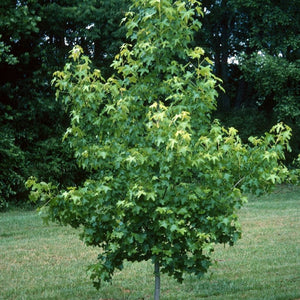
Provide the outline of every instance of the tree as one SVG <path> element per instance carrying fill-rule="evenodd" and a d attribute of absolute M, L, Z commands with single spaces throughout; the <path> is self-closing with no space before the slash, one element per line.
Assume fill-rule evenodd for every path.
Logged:
<path fill-rule="evenodd" d="M 5 0 L 1 1 L 0 14 L 0 71 L 2 75 L 0 81 L 0 129 L 1 133 L 0 150 L 0 210 L 7 207 L 9 199 L 15 197 L 17 193 L 21 194 L 25 191 L 24 184 L 26 175 L 24 171 L 25 167 L 25 160 L 24 153 L 20 147 L 16 142 L 16 135 L 12 123 L 20 116 L 14 111 L 13 104 L 17 98 L 14 93 L 17 89 L 12 78 L 14 74 L 19 74 L 20 65 L 25 59 L 27 55 L 22 50 L 19 46 L 19 41 L 23 39 L 31 40 L 30 36 L 35 34 L 38 30 L 37 24 L 40 20 L 27 6 L 17 5 L 10 1 Z M 26 74 L 23 74 L 24 77 L 26 81 Z M 9 71 L 14 69 L 14 72 Z"/>
<path fill-rule="evenodd" d="M 266 131 L 273 124 L 280 121 L 287 122 L 294 132 L 291 144 L 293 152 L 288 158 L 289 162 L 299 153 L 299 119 L 298 115 L 299 107 L 299 40 L 298 36 L 299 28 L 299 0 L 284 1 L 238 0 L 203 0 L 202 4 L 204 8 L 205 16 L 202 28 L 196 36 L 196 43 L 203 44 L 214 60 L 214 73 L 223 80 L 223 87 L 227 93 L 220 93 L 218 100 L 218 115 L 225 124 L 235 122 L 242 135 L 249 137 L 249 133 L 260 134 L 261 130 Z"/>
<path fill-rule="evenodd" d="M 197 0 L 184 1 L 158 0 L 149 1 L 135 0 L 127 18 L 126 28 L 133 45 L 124 44 L 112 64 L 117 74 L 105 80 L 99 70 L 92 68 L 89 58 L 83 55 L 80 47 L 74 48 L 63 71 L 57 71 L 53 82 L 57 89 L 57 96 L 69 107 L 71 114 L 71 124 L 64 136 L 74 151 L 79 165 L 90 171 L 90 176 L 81 187 L 74 187 L 61 191 L 51 184 L 39 183 L 34 179 L 27 181 L 27 186 L 32 188 L 31 199 L 46 201 L 47 218 L 76 228 L 82 226 L 83 230 L 81 236 L 87 245 L 100 246 L 99 262 L 89 268 L 96 287 L 103 281 L 111 280 L 115 269 L 122 269 L 124 259 L 131 261 L 152 260 L 155 267 L 156 282 L 155 299 L 159 299 L 160 272 L 167 273 L 181 282 L 185 272 L 201 277 L 211 265 L 210 255 L 216 243 L 232 244 L 241 236 L 236 211 L 246 202 L 243 193 L 251 192 L 261 194 L 283 179 L 287 173 L 286 168 L 279 163 L 291 134 L 288 127 L 279 124 L 263 137 L 250 139 L 251 145 L 243 145 L 234 128 L 225 129 L 216 121 L 211 121 L 211 113 L 216 107 L 216 88 L 220 80 L 212 74 L 210 61 L 200 47 L 190 48 L 194 33 L 202 25 L 195 18 L 203 13 Z"/>
<path fill-rule="evenodd" d="M 300 26 L 299 9 L 299 0 L 283 1 L 257 1 L 249 0 L 245 1 L 233 0 L 231 5 L 246 17 L 244 26 L 248 29 L 248 42 L 250 51 L 239 52 L 240 68 L 244 78 L 248 84 L 253 87 L 252 97 L 256 102 L 261 110 L 265 111 L 277 121 L 282 121 L 288 124 L 292 129 L 294 134 L 291 143 L 293 150 L 292 158 L 298 155 L 300 150 L 300 142 L 299 138 L 300 126 L 299 83 L 300 77 L 299 51 L 300 47 L 300 42 L 298 34 Z"/>
<path fill-rule="evenodd" d="M 5 75 L 0 77 L 0 128 L 2 140 L 0 147 L 1 158 L 0 165 L 0 202 L 6 207 L 8 203 L 15 202 L 22 203 L 27 196 L 24 184 L 29 175 L 33 174 L 41 180 L 52 181 L 65 186 L 77 183 L 84 177 L 83 172 L 77 168 L 69 148 L 61 143 L 61 137 L 69 122 L 68 113 L 60 102 L 55 102 L 55 90 L 50 84 L 53 72 L 63 66 L 70 50 L 76 44 L 80 44 L 93 60 L 93 64 L 97 66 L 101 65 L 104 74 L 108 74 L 108 67 L 122 42 L 125 37 L 124 30 L 119 24 L 127 7 L 126 0 L 102 1 L 50 1 L 46 0 L 18 1 L 2 0 L 0 10 L 0 73 Z"/>
<path fill-rule="evenodd" d="M 43 1 L 40 5 L 39 9 L 42 16 L 41 30 L 46 38 L 45 44 L 47 51 L 47 62 L 56 67 L 64 65 L 69 50 L 76 45 L 80 45 L 93 60 L 93 64 L 102 68 L 102 71 L 106 76 L 109 71 L 109 66 L 122 43 L 125 38 L 124 27 L 120 27 L 120 23 L 128 7 L 129 0 L 93 0 L 75 1 L 69 0 L 67 1 Z"/>
<path fill-rule="evenodd" d="M 265 53 L 261 53 L 259 54 L 254 54 L 246 58 L 241 67 L 243 71 L 244 76 L 247 80 L 255 89 L 253 93 L 257 100 L 259 106 L 273 116 L 276 121 L 282 121 L 289 125 L 293 131 L 293 137 L 290 144 L 293 150 L 292 155 L 289 155 L 289 163 L 300 153 L 300 141 L 299 137 L 300 129 L 300 108 L 299 104 L 300 96 L 299 90 L 300 72 L 300 64 L 296 61 L 289 61 L 281 57 L 275 56 Z"/>
<path fill-rule="evenodd" d="M 230 102 L 224 103 L 220 103 L 220 107 L 239 107 L 243 102 L 247 104 L 244 100 L 235 97 L 239 94 L 232 95 L 229 88 L 232 84 L 233 78 L 239 84 L 245 86 L 242 75 L 234 72 L 236 65 L 232 63 L 232 59 L 239 60 L 241 55 L 246 56 L 257 54 L 261 51 L 266 54 L 289 61 L 299 59 L 299 39 L 297 33 L 299 30 L 299 12 L 298 8 L 299 4 L 298 0 L 285 1 L 235 0 L 205 0 L 201 2 L 204 7 L 205 17 L 203 21 L 203 28 L 198 34 L 196 39 L 198 43 L 204 42 L 207 49 L 214 59 L 215 63 L 215 73 L 223 80 L 226 90 L 231 96 Z M 239 61 L 238 66 L 243 65 L 245 59 Z M 243 95 L 247 96 L 244 90 Z M 238 89 L 243 89 L 239 85 Z"/>

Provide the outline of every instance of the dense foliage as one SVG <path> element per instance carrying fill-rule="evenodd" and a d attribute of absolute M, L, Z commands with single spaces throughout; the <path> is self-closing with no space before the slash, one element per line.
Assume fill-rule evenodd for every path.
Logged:
<path fill-rule="evenodd" d="M 18 1 L 2 0 L 0 8 L 0 73 L 5 75 L 0 78 L 0 129 L 3 137 L 0 144 L 0 206 L 7 206 L 9 202 L 23 202 L 26 197 L 24 183 L 28 176 L 33 174 L 41 180 L 50 180 L 65 186 L 74 184 L 84 178 L 84 172 L 77 167 L 72 153 L 66 145 L 61 145 L 61 137 L 69 121 L 68 114 L 62 104 L 55 101 L 55 92 L 50 84 L 53 72 L 64 65 L 69 50 L 76 44 L 80 44 L 93 58 L 94 65 L 108 66 L 122 43 L 123 34 L 119 24 L 126 10 L 126 0 L 121 4 L 117 1 L 43 1 L 36 0 L 28 1 Z"/>
<path fill-rule="evenodd" d="M 91 59 L 94 66 L 100 68 L 104 77 L 108 78 L 113 71 L 109 67 L 116 53 L 126 39 L 124 27 L 119 25 L 129 5 L 130 0 L 78 0 L 54 1 L 44 0 L 18 1 L 2 0 L 0 8 L 0 72 L 5 75 L 0 78 L 0 127 L 3 137 L 0 149 L 4 159 L 0 160 L 1 179 L 0 202 L 24 201 L 25 192 L 23 184 L 29 174 L 33 174 L 41 179 L 56 181 L 64 185 L 77 183 L 85 176 L 76 168 L 71 151 L 60 143 L 61 136 L 70 120 L 64 106 L 54 100 L 54 90 L 50 85 L 53 72 L 59 69 L 64 65 L 69 52 L 75 44 L 80 45 Z M 251 135 L 259 136 L 277 122 L 282 121 L 288 124 L 294 132 L 291 142 L 292 152 L 286 156 L 289 164 L 298 154 L 300 142 L 299 97 L 299 0 L 280 1 L 242 0 L 202 0 L 204 19 L 200 14 L 196 18 L 202 22 L 202 26 L 195 36 L 193 45 L 203 47 L 210 58 L 214 61 L 213 73 L 223 80 L 224 93 L 219 89 L 217 117 L 226 125 L 237 127 L 244 142 Z"/>
<path fill-rule="evenodd" d="M 215 62 L 215 72 L 223 81 L 223 86 L 226 92 L 220 95 L 218 100 L 219 110 L 223 112 L 217 116 L 227 124 L 235 124 L 242 134 L 249 137 L 249 133 L 258 135 L 280 120 L 290 125 L 294 132 L 291 144 L 294 153 L 288 156 L 289 164 L 300 151 L 299 132 L 300 128 L 299 107 L 300 42 L 298 33 L 300 27 L 299 0 L 284 1 L 236 0 L 224 0 L 220 1 L 208 0 L 203 0 L 202 3 L 205 8 L 205 17 L 203 21 L 203 29 L 199 34 L 198 40 L 204 40 L 207 49 Z"/>
<path fill-rule="evenodd" d="M 116 74 L 105 80 L 98 69 L 93 69 L 89 58 L 82 54 L 82 48 L 78 46 L 71 51 L 70 60 L 61 71 L 57 71 L 53 82 L 57 89 L 56 94 L 70 110 L 71 123 L 64 137 L 74 151 L 78 164 L 90 172 L 88 178 L 82 186 L 61 190 L 50 184 L 30 179 L 26 184 L 33 189 L 31 196 L 33 200 L 42 199 L 49 219 L 76 227 L 82 226 L 82 237 L 86 244 L 100 247 L 99 261 L 89 269 L 96 286 L 111 279 L 115 269 L 122 269 L 124 260 L 133 261 L 152 260 L 156 267 L 156 273 L 160 270 L 181 281 L 185 272 L 202 276 L 211 265 L 210 256 L 215 243 L 233 244 L 240 236 L 240 229 L 237 220 L 237 211 L 245 201 L 244 193 L 261 194 L 286 177 L 287 169 L 280 164 L 292 133 L 288 127 L 280 123 L 261 138 L 250 138 L 249 144 L 243 144 L 234 128 L 226 129 L 210 117 L 216 106 L 217 88 L 220 81 L 212 72 L 212 63 L 205 55 L 202 47 L 191 47 L 195 31 L 200 30 L 201 24 L 197 19 L 202 13 L 199 1 L 149 1 L 135 0 L 131 12 L 127 14 L 126 26 L 130 44 L 124 44 L 112 65 Z"/>

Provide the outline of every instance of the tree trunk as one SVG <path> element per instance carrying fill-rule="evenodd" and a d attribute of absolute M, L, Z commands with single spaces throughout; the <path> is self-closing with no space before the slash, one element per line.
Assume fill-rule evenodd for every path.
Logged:
<path fill-rule="evenodd" d="M 154 296 L 154 300 L 159 300 L 160 298 L 160 271 L 159 262 L 157 261 L 155 261 L 154 269 L 155 279 L 155 287 Z"/>
<path fill-rule="evenodd" d="M 246 83 L 244 78 L 243 78 L 239 81 L 238 85 L 238 89 L 237 90 L 235 103 L 234 107 L 239 109 L 240 108 L 241 108 L 243 103 L 245 103 L 246 87 Z"/>

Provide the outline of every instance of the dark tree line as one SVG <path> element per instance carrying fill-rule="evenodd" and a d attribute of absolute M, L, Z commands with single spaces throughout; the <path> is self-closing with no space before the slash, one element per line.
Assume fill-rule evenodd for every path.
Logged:
<path fill-rule="evenodd" d="M 54 91 L 51 82 L 53 72 L 62 68 L 73 46 L 79 44 L 91 58 L 95 66 L 101 69 L 105 76 L 111 75 L 109 66 L 125 39 L 125 30 L 120 24 L 130 4 L 130 0 L 66 0 L 62 1 L 48 0 L 20 0 L 16 1 L 2 0 L 0 7 L 0 194 L 0 207 L 11 201 L 23 201 L 27 193 L 24 187 L 24 182 L 29 175 L 34 175 L 41 180 L 53 181 L 62 185 L 73 185 L 81 181 L 85 173 L 77 167 L 67 146 L 61 146 L 61 137 L 69 121 L 66 107 L 55 101 Z M 292 142 L 293 154 L 289 157 L 290 161 L 299 153 L 300 110 L 299 93 L 299 61 L 300 57 L 299 20 L 300 0 L 280 0 L 203 0 L 202 4 L 206 18 L 200 18 L 202 29 L 195 38 L 195 43 L 205 47 L 207 52 L 214 62 L 214 71 L 222 80 L 226 93 L 220 91 L 217 115 L 224 123 L 238 128 L 244 140 L 250 135 L 258 135 L 267 130 L 278 121 L 283 121 L 292 127 L 294 136 Z"/>

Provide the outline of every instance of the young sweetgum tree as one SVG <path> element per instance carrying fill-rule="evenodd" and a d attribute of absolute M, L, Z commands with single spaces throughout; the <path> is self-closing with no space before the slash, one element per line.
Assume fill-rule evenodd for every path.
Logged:
<path fill-rule="evenodd" d="M 32 197 L 45 200 L 48 217 L 61 223 L 83 228 L 82 237 L 86 244 L 100 247 L 98 261 L 90 269 L 96 288 L 103 281 L 110 281 L 115 269 L 122 269 L 124 260 L 133 261 L 151 260 L 155 266 L 156 284 L 155 298 L 159 297 L 159 273 L 166 273 L 182 282 L 184 272 L 202 276 L 212 263 L 210 257 L 214 244 L 223 243 L 233 244 L 240 236 L 240 228 L 237 219 L 237 211 L 245 201 L 244 193 L 262 194 L 285 177 L 288 170 L 278 162 L 283 158 L 291 134 L 288 127 L 280 123 L 262 138 L 251 138 L 249 145 L 243 145 L 234 128 L 225 129 L 216 121 L 212 121 L 210 115 L 216 106 L 216 88 L 220 80 L 212 74 L 211 63 L 200 47 L 192 48 L 193 34 L 201 25 L 195 18 L 202 14 L 199 1 L 193 0 L 183 1 L 161 0 L 135 0 L 127 18 L 128 35 L 133 45 L 127 44 L 123 46 L 112 64 L 116 74 L 107 80 L 102 78 L 99 70 L 92 70 L 89 59 L 83 55 L 80 47 L 74 48 L 63 71 L 56 72 L 54 83 L 57 88 L 57 95 L 70 109 L 71 123 L 64 137 L 73 149 L 79 165 L 90 171 L 90 177 L 82 187 L 73 187 L 61 192 L 50 184 L 36 183 L 33 178 L 26 183 L 32 187 Z"/>

